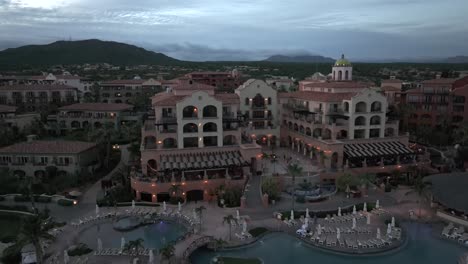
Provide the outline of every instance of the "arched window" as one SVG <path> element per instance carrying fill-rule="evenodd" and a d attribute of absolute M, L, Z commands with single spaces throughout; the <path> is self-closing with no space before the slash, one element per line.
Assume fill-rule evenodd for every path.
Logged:
<path fill-rule="evenodd" d="M 321 128 L 317 128 L 313 130 L 313 137 L 316 138 L 321 137 L 322 135 L 322 130 Z"/>
<path fill-rule="evenodd" d="M 331 130 L 329 129 L 324 129 L 322 135 L 322 139 L 331 139 Z"/>
<path fill-rule="evenodd" d="M 246 97 L 245 100 L 245 105 L 249 105 L 249 101 L 250 101 L 248 97 Z"/>
<path fill-rule="evenodd" d="M 356 104 L 355 108 L 355 112 L 358 113 L 362 113 L 367 112 L 367 106 L 365 102 L 360 102 Z"/>
<path fill-rule="evenodd" d="M 162 143 L 164 149 L 165 148 L 175 148 L 177 147 L 177 143 L 176 139 L 172 138 L 168 138 L 164 139 Z"/>
<path fill-rule="evenodd" d="M 370 124 L 373 125 L 379 125 L 381 124 L 381 120 L 380 116 L 372 116 L 370 120 Z"/>
<path fill-rule="evenodd" d="M 294 131 L 298 131 L 299 129 L 297 124 L 294 124 Z"/>
<path fill-rule="evenodd" d="M 311 130 L 308 126 L 306 129 L 306 134 L 307 136 L 311 136 Z"/>
<path fill-rule="evenodd" d="M 198 132 L 198 126 L 196 124 L 192 123 L 188 123 L 183 126 L 183 132 L 186 133 L 194 133 Z"/>
<path fill-rule="evenodd" d="M 382 111 L 382 107 L 380 102 L 378 101 L 376 101 L 372 103 L 371 106 L 371 112 L 378 112 Z"/>
<path fill-rule="evenodd" d="M 338 80 L 341 81 L 342 79 L 342 71 L 340 71 L 342 70 L 338 71 Z"/>
<path fill-rule="evenodd" d="M 212 105 L 208 105 L 203 108 L 203 117 L 217 117 L 217 109 L 216 107 Z"/>
<path fill-rule="evenodd" d="M 299 132 L 302 134 L 304 134 L 305 130 L 304 132 L 304 126 L 301 125 L 299 128 Z"/>
<path fill-rule="evenodd" d="M 198 109 L 196 107 L 192 106 L 186 106 L 183 110 L 183 118 L 197 118 L 198 116 Z"/>
<path fill-rule="evenodd" d="M 211 122 L 204 124 L 203 128 L 203 132 L 216 132 L 217 130 L 217 125 L 215 123 Z"/>
<path fill-rule="evenodd" d="M 349 80 L 349 73 L 347 69 L 345 72 L 345 80 Z"/>
<path fill-rule="evenodd" d="M 344 110 L 345 112 L 349 112 L 349 104 L 350 103 L 346 102 L 344 104 Z"/>
<path fill-rule="evenodd" d="M 253 99 L 253 106 L 256 107 L 261 108 L 265 107 L 265 100 L 263 96 L 261 94 L 257 94 Z"/>
<path fill-rule="evenodd" d="M 366 123 L 365 117 L 361 116 L 360 116 L 356 118 L 355 121 L 355 126 L 364 126 Z"/>

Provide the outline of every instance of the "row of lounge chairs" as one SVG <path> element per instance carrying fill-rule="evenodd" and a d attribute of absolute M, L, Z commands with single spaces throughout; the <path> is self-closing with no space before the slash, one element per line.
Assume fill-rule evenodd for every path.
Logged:
<path fill-rule="evenodd" d="M 345 247 L 351 249 L 357 249 L 361 248 L 365 249 L 370 248 L 379 248 L 393 244 L 389 237 L 382 237 L 381 239 L 373 238 L 358 238 L 358 239 L 350 237 L 345 237 L 343 236 L 338 239 L 336 234 L 323 234 L 319 235 L 318 232 L 314 233 L 311 232 L 307 234 L 310 236 L 310 240 L 314 243 L 325 246 L 332 247 L 336 246 Z M 302 235 L 303 238 L 308 237 L 303 235 Z"/>
<path fill-rule="evenodd" d="M 351 214 L 345 214 L 341 216 L 334 215 L 331 217 L 327 216 L 325 219 L 325 221 L 332 223 L 343 223 L 351 221 L 354 217 L 357 221 L 358 220 L 365 218 L 365 215 L 361 213 L 357 213 L 355 214 L 349 213 Z"/>
<path fill-rule="evenodd" d="M 143 256 L 148 256 L 149 254 L 149 250 L 151 249 L 139 249 L 138 252 L 134 250 L 130 251 L 123 250 L 123 251 L 119 248 L 111 248 L 107 249 L 104 249 L 100 251 L 95 251 L 94 254 L 96 256 L 118 256 L 123 255 L 134 256 L 138 255 Z"/>
<path fill-rule="evenodd" d="M 457 241 L 461 243 L 464 243 L 468 245 L 468 232 L 464 232 L 466 231 L 464 226 L 456 227 L 452 224 L 454 223 L 450 223 L 442 230 L 442 234 L 445 238 L 449 238 Z"/>
<path fill-rule="evenodd" d="M 235 233 L 235 237 L 241 240 L 249 239 L 253 237 L 252 236 L 250 233 L 246 232 L 245 233 L 243 232 L 239 233 Z"/>

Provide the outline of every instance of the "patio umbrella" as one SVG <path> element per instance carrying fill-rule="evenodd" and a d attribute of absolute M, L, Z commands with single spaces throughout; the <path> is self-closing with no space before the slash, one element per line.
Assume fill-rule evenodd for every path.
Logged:
<path fill-rule="evenodd" d="M 103 249 L 103 247 L 102 242 L 100 238 L 98 238 L 97 241 L 97 248 L 98 252 L 102 251 Z"/>
<path fill-rule="evenodd" d="M 366 212 L 367 212 L 367 203 L 365 202 L 363 207 L 363 211 Z"/>
<path fill-rule="evenodd" d="M 322 229 L 320 224 L 318 224 L 317 229 L 318 236 L 319 235 L 321 235 Z"/>
<path fill-rule="evenodd" d="M 350 193 L 350 188 L 348 184 L 346 187 L 346 188 L 345 192 L 348 193 Z"/>
<path fill-rule="evenodd" d="M 309 211 L 308 207 L 307 209 L 306 207 L 306 219 L 310 218 Z"/>
<path fill-rule="evenodd" d="M 392 230 L 390 222 L 387 226 L 387 236 L 389 236 L 390 235 Z"/>
<path fill-rule="evenodd" d="M 367 225 L 370 225 L 371 219 L 370 218 L 370 214 L 367 214 L 367 218 L 366 221 Z"/>
<path fill-rule="evenodd" d="M 356 229 L 356 218 L 353 217 L 352 222 L 352 229 Z"/>
<path fill-rule="evenodd" d="M 152 249 L 150 249 L 149 252 L 149 262 L 148 260 L 149 264 L 154 264 L 154 254 Z"/>
<path fill-rule="evenodd" d="M 245 219 L 244 220 L 242 224 L 242 232 L 245 233 L 247 232 L 247 223 Z"/>
<path fill-rule="evenodd" d="M 338 207 L 338 216 L 342 216 L 341 211 L 341 207 Z"/>
<path fill-rule="evenodd" d="M 163 210 L 165 213 L 166 209 L 166 203 L 167 202 L 163 201 Z"/>
<path fill-rule="evenodd" d="M 68 264 L 69 262 L 69 256 L 67 250 L 64 250 L 64 264 Z"/>
<path fill-rule="evenodd" d="M 306 217 L 304 221 L 306 228 L 308 227 L 309 222 L 309 218 Z"/>
<path fill-rule="evenodd" d="M 181 212 L 181 204 L 179 200 L 178 205 L 178 212 Z"/>
<path fill-rule="evenodd" d="M 378 209 L 379 209 L 380 206 L 379 201 L 378 199 L 376 202 L 375 208 Z"/>
<path fill-rule="evenodd" d="M 69 195 L 75 197 L 81 196 L 83 194 L 80 192 L 75 190 L 70 192 L 69 191 Z"/>
<path fill-rule="evenodd" d="M 96 207 L 95 211 L 96 215 L 99 215 L 99 207 L 96 203 Z"/>
<path fill-rule="evenodd" d="M 126 242 L 124 237 L 122 237 L 121 240 L 121 251 L 123 251 L 125 247 Z"/>
<path fill-rule="evenodd" d="M 240 214 L 239 210 L 236 210 L 236 218 L 239 222 L 240 218 Z"/>
<path fill-rule="evenodd" d="M 381 239 L 381 233 L 380 228 L 377 228 L 376 238 L 379 239 Z"/>
<path fill-rule="evenodd" d="M 353 212 L 352 212 L 355 216 L 356 212 L 356 206 L 354 204 L 353 208 Z"/>
<path fill-rule="evenodd" d="M 132 200 L 132 209 L 135 209 L 135 202 L 136 201 Z"/>
<path fill-rule="evenodd" d="M 395 227 L 395 217 L 392 216 L 391 221 L 391 227 Z"/>
<path fill-rule="evenodd" d="M 290 220 L 294 220 L 294 211 L 292 210 L 291 209 Z"/>
<path fill-rule="evenodd" d="M 337 239 L 340 239 L 341 234 L 340 229 L 341 228 L 337 228 L 336 235 L 337 233 Z"/>

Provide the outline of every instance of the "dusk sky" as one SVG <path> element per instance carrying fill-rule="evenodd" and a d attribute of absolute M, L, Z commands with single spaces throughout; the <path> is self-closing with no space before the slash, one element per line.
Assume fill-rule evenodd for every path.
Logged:
<path fill-rule="evenodd" d="M 329 1 L 307 0 L 233 0 L 229 1 L 215 0 L 6 0 L 0 0 L 0 49 L 28 44 L 43 44 L 59 40 L 95 38 L 129 43 L 185 60 L 248 60 L 263 59 L 272 54 L 286 54 L 311 53 L 337 58 L 342 52 L 352 59 L 396 58 L 415 57 L 444 57 L 458 55 L 468 55 L 468 25 L 466 16 L 468 9 L 468 0 L 343 0 Z"/>

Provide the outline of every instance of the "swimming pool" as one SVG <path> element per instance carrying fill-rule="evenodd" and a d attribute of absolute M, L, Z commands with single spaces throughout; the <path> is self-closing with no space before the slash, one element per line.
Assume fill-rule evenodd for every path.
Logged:
<path fill-rule="evenodd" d="M 283 233 L 276 233 L 268 235 L 251 247 L 229 251 L 217 252 L 213 252 L 206 249 L 200 249 L 194 252 L 192 256 L 192 263 L 199 264 L 208 264 L 212 258 L 218 255 L 224 256 L 243 257 L 258 257 L 262 259 L 265 264 L 281 264 L 285 263 L 292 264 L 314 263 L 327 264 L 349 264 L 353 263 L 366 264 L 376 263 L 383 264 L 404 264 L 423 263 L 427 264 L 456 263 L 461 254 L 468 251 L 468 249 L 454 243 L 437 239 L 432 236 L 430 227 L 426 225 L 412 223 L 404 225 L 408 233 L 408 244 L 400 250 L 395 252 L 377 256 L 355 256 L 339 255 L 322 251 L 305 245 L 303 242 L 296 238 Z"/>
<path fill-rule="evenodd" d="M 129 231 L 119 231 L 114 229 L 113 223 L 98 224 L 83 231 L 80 235 L 79 241 L 86 244 L 91 248 L 97 249 L 97 238 L 99 237 L 102 242 L 103 248 L 120 248 L 121 242 L 121 238 L 124 237 L 126 242 L 140 238 L 144 239 L 144 246 L 147 248 L 158 249 L 162 247 L 167 243 L 171 242 L 175 242 L 178 238 L 183 236 L 187 231 L 186 227 L 179 223 L 159 220 L 155 223 L 138 227 Z"/>

